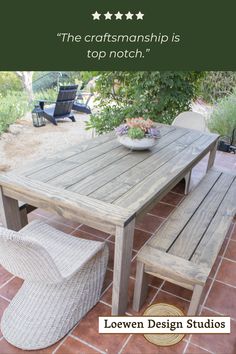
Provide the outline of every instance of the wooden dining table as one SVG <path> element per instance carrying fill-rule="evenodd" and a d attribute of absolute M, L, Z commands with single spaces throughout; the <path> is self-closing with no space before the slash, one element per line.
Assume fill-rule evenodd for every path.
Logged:
<path fill-rule="evenodd" d="M 32 161 L 24 167 L 0 174 L 0 217 L 4 226 L 14 230 L 19 230 L 24 226 L 19 208 L 19 202 L 50 211 L 64 217 L 108 233 L 115 235 L 115 246 L 112 303 L 112 315 L 121 315 L 125 313 L 127 307 L 128 291 L 128 283 L 130 271 L 135 222 L 139 218 L 150 209 L 161 199 L 182 179 L 193 170 L 191 169 L 209 152 L 208 169 L 214 164 L 218 135 L 167 125 L 159 125 L 161 135 L 152 149 L 144 151 L 132 151 L 119 144 L 114 133 L 106 134 L 71 147 L 60 151 L 54 155 L 46 157 L 38 161 Z"/>

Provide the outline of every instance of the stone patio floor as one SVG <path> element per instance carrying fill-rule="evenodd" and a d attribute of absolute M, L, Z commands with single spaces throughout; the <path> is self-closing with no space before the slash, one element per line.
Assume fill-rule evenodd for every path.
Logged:
<path fill-rule="evenodd" d="M 236 219 L 232 224 L 207 282 L 200 314 L 204 316 L 211 316 L 226 315 L 231 316 L 231 334 L 188 335 L 177 345 L 170 347 L 158 347 L 150 343 L 141 335 L 115 334 L 98 334 L 98 317 L 110 315 L 111 311 L 114 241 L 114 236 L 105 233 L 51 214 L 39 209 L 37 209 L 29 215 L 29 220 L 41 219 L 58 229 L 75 236 L 93 240 L 105 240 L 109 246 L 110 256 L 102 295 L 99 302 L 71 331 L 66 337 L 51 347 L 43 350 L 35 351 L 23 351 L 14 347 L 7 343 L 0 332 L 0 354 L 36 353 L 47 354 L 51 353 L 64 354 L 93 354 L 97 353 L 126 354 L 167 354 L 171 353 L 178 354 L 201 354 L 205 353 L 236 354 Z M 184 198 L 183 192 L 184 184 L 180 183 L 167 195 L 136 225 L 129 291 L 129 305 L 126 313 L 137 315 L 131 308 L 135 274 L 135 260 L 137 252 L 152 235 L 152 234 L 175 209 Z M 141 314 L 148 305 L 158 302 L 166 302 L 177 306 L 186 312 L 191 295 L 190 291 L 155 278 L 150 279 L 148 298 L 140 313 Z M 0 316 L 22 284 L 22 280 L 7 272 L 4 268 L 0 267 Z M 225 170 L 230 170 L 236 172 L 236 155 L 217 152 L 215 166 Z M 206 163 L 206 158 L 194 169 L 193 179 L 196 184 L 203 174 Z"/>

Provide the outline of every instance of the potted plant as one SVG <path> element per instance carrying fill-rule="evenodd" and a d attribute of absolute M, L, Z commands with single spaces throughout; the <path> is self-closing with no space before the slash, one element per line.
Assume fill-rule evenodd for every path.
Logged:
<path fill-rule="evenodd" d="M 126 122 L 115 129 L 117 134 L 118 140 L 121 144 L 133 150 L 145 150 L 150 148 L 156 144 L 156 140 L 160 137 L 160 133 L 154 124 L 154 122 L 150 119 L 145 120 L 144 118 L 140 117 L 136 118 L 130 118 L 126 119 Z"/>

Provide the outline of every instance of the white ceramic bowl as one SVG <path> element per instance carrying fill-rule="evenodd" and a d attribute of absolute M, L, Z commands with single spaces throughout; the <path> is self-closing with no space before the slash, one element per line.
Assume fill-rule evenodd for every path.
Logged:
<path fill-rule="evenodd" d="M 145 138 L 147 137 L 140 139 L 132 139 L 129 137 L 125 135 L 121 135 L 123 136 L 118 136 L 117 138 L 120 143 L 121 144 L 130 149 L 135 150 L 145 150 L 149 149 L 155 145 L 157 141 L 157 139 L 151 138 Z"/>

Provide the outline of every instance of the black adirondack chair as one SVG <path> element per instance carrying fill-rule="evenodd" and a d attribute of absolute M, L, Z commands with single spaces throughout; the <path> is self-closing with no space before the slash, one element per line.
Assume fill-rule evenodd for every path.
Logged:
<path fill-rule="evenodd" d="M 86 94 L 80 93 L 76 98 L 72 108 L 72 110 L 74 110 L 78 112 L 89 114 L 92 114 L 91 109 L 88 104 L 90 100 L 93 95 L 92 93 L 88 94 L 88 96 L 85 102 L 83 101 L 83 97 Z"/>
<path fill-rule="evenodd" d="M 68 118 L 75 122 L 75 119 L 71 112 L 74 102 L 77 93 L 78 85 L 75 85 L 71 86 L 62 86 L 60 87 L 58 95 L 57 100 L 54 104 L 47 107 L 45 107 L 45 103 L 49 103 L 51 101 L 41 100 L 39 101 L 40 109 L 41 107 L 43 117 L 44 117 L 48 120 L 55 125 L 57 125 L 57 120 Z"/>

